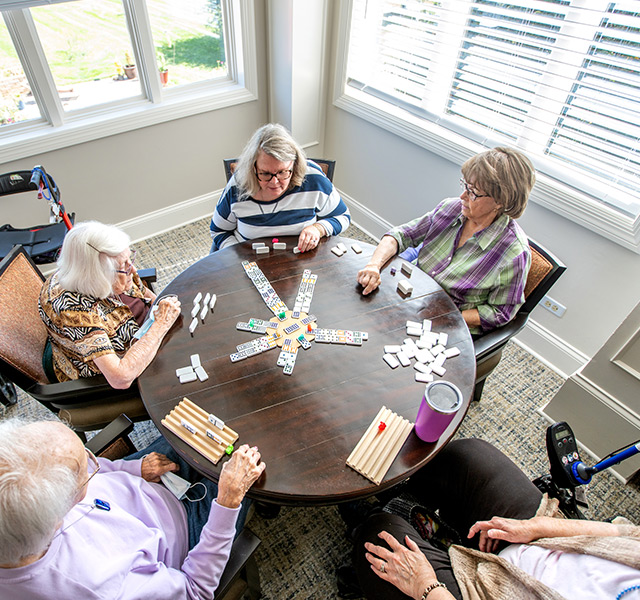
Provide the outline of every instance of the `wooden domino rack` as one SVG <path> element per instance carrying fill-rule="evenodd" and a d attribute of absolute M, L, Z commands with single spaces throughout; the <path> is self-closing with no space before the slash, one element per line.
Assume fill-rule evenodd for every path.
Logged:
<path fill-rule="evenodd" d="M 208 420 L 210 414 L 185 397 L 179 403 L 160 423 L 212 462 L 216 464 L 225 453 L 228 446 L 234 444 L 240 436 L 226 425 L 221 430 Z M 206 435 L 207 428 L 211 430 L 223 440 L 224 444 L 220 444 Z M 181 423 L 183 419 L 196 429 L 196 434 L 190 433 Z"/>
<path fill-rule="evenodd" d="M 346 461 L 347 465 L 377 485 L 381 482 L 413 428 L 414 424 L 405 419 L 383 406 Z M 384 422 L 386 426 L 382 432 L 379 428 L 380 422 Z"/>

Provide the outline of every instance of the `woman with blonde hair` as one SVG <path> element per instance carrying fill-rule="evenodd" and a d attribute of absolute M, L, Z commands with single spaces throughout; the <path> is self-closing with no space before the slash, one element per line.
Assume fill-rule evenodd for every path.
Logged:
<path fill-rule="evenodd" d="M 210 228 L 213 241 L 211 253 L 233 244 L 262 237 L 298 235 L 298 247 L 303 253 L 316 247 L 321 237 L 340 234 L 350 225 L 349 211 L 331 182 L 324 174 L 319 166 L 306 158 L 304 151 L 283 126 L 278 124 L 267 124 L 257 130 L 248 142 L 238 160 L 236 168 L 217 205 L 211 221 Z"/>

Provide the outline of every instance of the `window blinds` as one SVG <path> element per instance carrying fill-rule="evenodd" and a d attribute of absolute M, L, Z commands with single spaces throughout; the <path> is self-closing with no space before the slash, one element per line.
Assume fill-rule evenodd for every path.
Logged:
<path fill-rule="evenodd" d="M 640 2 L 606 2 L 602 0 L 518 0 L 508 3 L 487 0 L 425 1 L 354 0 L 347 72 L 348 84 L 483 143 L 516 145 L 534 157 L 543 157 L 555 176 L 584 183 L 584 174 L 591 176 L 599 197 L 632 214 L 640 208 Z"/>

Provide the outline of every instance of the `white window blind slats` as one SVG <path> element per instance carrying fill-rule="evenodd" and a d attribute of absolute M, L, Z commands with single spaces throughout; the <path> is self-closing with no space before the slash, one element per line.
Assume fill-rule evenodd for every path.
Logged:
<path fill-rule="evenodd" d="M 508 142 L 523 147 L 530 155 L 555 160 L 571 170 L 567 178 L 582 184 L 588 194 L 606 182 L 620 187 L 608 194 L 607 202 L 628 211 L 628 192 L 633 191 L 638 199 L 633 214 L 640 214 L 640 2 L 596 0 L 512 0 L 508 3 L 491 0 L 443 0 L 437 4 L 433 2 L 378 0 L 355 0 L 354 8 L 348 67 L 348 81 L 357 81 L 359 88 L 483 143 L 488 139 Z M 594 187 L 583 175 L 594 176 L 600 183 Z"/>

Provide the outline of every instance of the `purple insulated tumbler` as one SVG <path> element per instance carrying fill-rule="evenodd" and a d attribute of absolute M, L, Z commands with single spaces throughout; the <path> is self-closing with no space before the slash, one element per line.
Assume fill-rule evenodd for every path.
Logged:
<path fill-rule="evenodd" d="M 459 389 L 452 383 L 445 381 L 438 381 L 427 384 L 424 395 L 419 408 L 415 424 L 415 431 L 418 437 L 426 442 L 436 442 L 453 419 L 457 411 L 462 405 L 462 395 Z"/>

